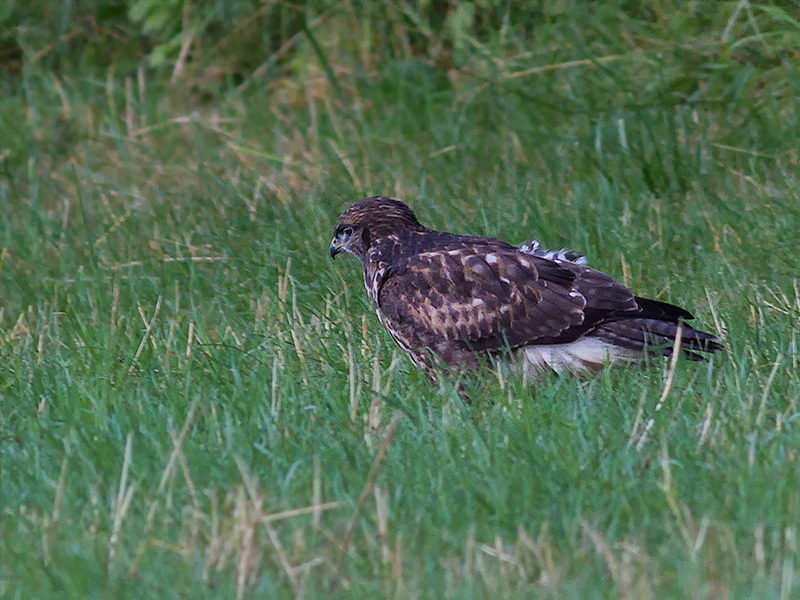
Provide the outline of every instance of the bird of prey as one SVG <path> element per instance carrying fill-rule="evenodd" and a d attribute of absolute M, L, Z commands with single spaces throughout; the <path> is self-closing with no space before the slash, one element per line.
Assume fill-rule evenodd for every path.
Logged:
<path fill-rule="evenodd" d="M 680 348 L 688 359 L 704 360 L 702 353 L 712 353 L 722 348 L 719 338 L 684 324 L 693 315 L 678 306 L 636 296 L 632 291 L 609 276 L 586 265 L 585 256 L 570 250 L 545 250 L 535 240 L 517 247 L 498 239 L 431 230 L 420 224 L 412 210 L 403 202 L 378 195 L 355 203 L 338 218 L 330 248 L 332 258 L 344 250 L 362 261 L 365 288 L 379 318 L 395 342 L 433 382 L 439 381 L 436 374 L 443 367 L 459 370 L 476 368 L 487 358 L 503 359 L 529 377 L 538 378 L 545 371 L 580 374 L 599 370 L 606 363 L 639 361 L 650 355 L 671 356 L 680 329 Z"/>

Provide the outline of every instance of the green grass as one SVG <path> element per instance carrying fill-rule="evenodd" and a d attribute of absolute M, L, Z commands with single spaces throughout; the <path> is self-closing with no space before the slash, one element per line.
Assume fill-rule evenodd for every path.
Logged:
<path fill-rule="evenodd" d="M 800 330 L 800 79 L 798 7 L 792 3 L 529 3 L 513 13 L 500 1 L 479 6 L 455 1 L 417 10 L 409 3 L 313 2 L 302 15 L 293 5 L 207 4 L 212 13 L 177 12 L 163 29 L 140 28 L 124 9 L 28 8 L 13 1 L 0 18 L 19 25 L 0 39 L 0 224 L 0 598 L 379 598 L 800 598 L 800 374 L 797 349 Z M 684 305 L 696 314 L 700 326 L 723 335 L 728 349 L 706 365 L 678 363 L 673 387 L 657 412 L 669 366 L 610 370 L 589 381 L 550 378 L 530 389 L 517 380 L 468 381 L 475 403 L 464 406 L 451 383 L 434 390 L 392 344 L 368 305 L 357 263 L 330 259 L 326 250 L 335 218 L 351 201 L 377 193 L 402 197 L 434 228 L 582 249 L 592 265 L 628 282 L 638 293 Z M 181 69 L 179 63 L 181 23 L 197 24 L 199 35 Z"/>

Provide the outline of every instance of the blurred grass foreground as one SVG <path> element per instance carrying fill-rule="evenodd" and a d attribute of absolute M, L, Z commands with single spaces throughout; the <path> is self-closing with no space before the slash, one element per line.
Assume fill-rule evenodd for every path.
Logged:
<path fill-rule="evenodd" d="M 393 0 L 57 2 L 6 0 L 0 5 L 0 598 L 800 598 L 800 373 L 798 369 L 800 241 L 800 2 L 614 1 Z M 577 249 L 639 293 L 687 306 L 703 327 L 725 337 L 727 349 L 706 365 L 679 364 L 671 386 L 665 385 L 665 365 L 606 371 L 589 381 L 549 378 L 531 388 L 501 376 L 474 383 L 476 402 L 465 406 L 451 384 L 433 390 L 384 334 L 366 299 L 358 264 L 327 257 L 332 222 L 348 203 L 375 193 L 403 198 L 431 227 Z"/>

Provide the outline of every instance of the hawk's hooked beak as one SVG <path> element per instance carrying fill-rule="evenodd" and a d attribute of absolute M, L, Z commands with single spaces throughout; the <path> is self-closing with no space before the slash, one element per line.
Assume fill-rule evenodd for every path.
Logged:
<path fill-rule="evenodd" d="M 343 251 L 344 247 L 338 243 L 335 237 L 331 240 L 329 249 L 331 257 L 335 259 L 336 255 Z"/>

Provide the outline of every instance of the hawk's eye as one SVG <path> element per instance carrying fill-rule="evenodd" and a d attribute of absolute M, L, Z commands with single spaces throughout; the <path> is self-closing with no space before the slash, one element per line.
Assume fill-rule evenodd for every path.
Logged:
<path fill-rule="evenodd" d="M 352 236 L 353 232 L 353 228 L 349 226 L 345 226 L 341 231 L 342 235 L 343 235 L 348 238 Z"/>

